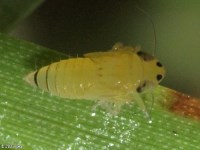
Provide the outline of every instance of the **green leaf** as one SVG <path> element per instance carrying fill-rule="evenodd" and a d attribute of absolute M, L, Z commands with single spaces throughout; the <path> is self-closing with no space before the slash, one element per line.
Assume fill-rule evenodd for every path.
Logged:
<path fill-rule="evenodd" d="M 94 102 L 85 100 L 70 100 L 52 96 L 48 93 L 43 93 L 40 89 L 33 88 L 26 83 L 23 78 L 30 72 L 42 66 L 67 57 L 63 54 L 57 52 L 44 47 L 20 40 L 16 39 L 0 34 L 0 141 L 1 147 L 8 145 L 16 146 L 20 146 L 26 149 L 115 149 L 127 149 L 148 150 L 152 149 L 165 150 L 180 149 L 184 150 L 189 149 L 200 149 L 200 125 L 199 120 L 195 120 L 177 115 L 161 104 L 171 100 L 174 96 L 169 94 L 169 90 L 163 87 L 159 86 L 152 95 L 142 95 L 150 110 L 153 96 L 155 102 L 151 114 L 152 120 L 151 124 L 139 109 L 137 105 L 125 106 L 118 116 L 111 116 L 101 109 L 92 110 Z"/>
<path fill-rule="evenodd" d="M 0 0 L 0 31 L 3 32 L 8 32 L 11 28 L 15 26 L 16 23 L 23 19 L 27 16 L 32 13 L 32 11 L 38 7 L 44 0 L 31 0 L 33 1 L 25 0 Z"/>

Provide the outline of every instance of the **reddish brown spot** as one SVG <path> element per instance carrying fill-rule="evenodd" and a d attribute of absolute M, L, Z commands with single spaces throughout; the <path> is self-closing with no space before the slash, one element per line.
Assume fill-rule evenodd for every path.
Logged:
<path fill-rule="evenodd" d="M 170 110 L 171 110 L 176 113 L 184 116 L 198 120 L 200 120 L 200 100 L 189 96 L 178 92 L 173 91 L 172 94 L 173 97 L 175 97 L 175 102 L 171 104 Z"/>

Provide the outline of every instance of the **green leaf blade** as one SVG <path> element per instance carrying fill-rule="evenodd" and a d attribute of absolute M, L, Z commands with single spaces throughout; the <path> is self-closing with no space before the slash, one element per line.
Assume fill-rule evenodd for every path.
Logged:
<path fill-rule="evenodd" d="M 123 107 L 121 113 L 117 116 L 110 116 L 103 110 L 99 109 L 92 111 L 94 102 L 85 100 L 70 100 L 52 96 L 48 93 L 44 93 L 40 90 L 29 86 L 23 79 L 28 73 L 43 66 L 68 57 L 65 55 L 34 44 L 19 40 L 0 34 L 0 122 L 0 143 L 4 144 L 21 145 L 25 149 L 76 149 L 80 148 L 85 149 L 132 149 L 143 150 L 156 149 L 160 150 L 177 149 L 199 149 L 200 145 L 199 141 L 200 123 L 199 121 L 186 118 L 177 115 L 160 105 L 159 100 L 168 100 L 170 97 L 167 89 L 160 86 L 155 90 L 155 104 L 151 113 L 152 123 L 148 122 L 144 115 L 136 105 Z M 148 98 L 144 98 L 148 106 L 152 101 Z"/>

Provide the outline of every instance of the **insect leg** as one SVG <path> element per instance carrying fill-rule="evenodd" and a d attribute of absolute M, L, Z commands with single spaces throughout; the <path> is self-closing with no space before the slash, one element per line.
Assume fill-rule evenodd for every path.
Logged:
<path fill-rule="evenodd" d="M 140 95 L 136 93 L 135 95 L 134 93 L 134 99 L 140 108 L 144 113 L 146 117 L 150 119 L 150 116 L 146 108 L 145 104 L 143 100 L 140 96 Z"/>
<path fill-rule="evenodd" d="M 114 116 L 115 116 L 119 114 L 121 107 L 123 104 L 124 103 L 122 103 L 113 97 L 110 97 L 112 98 L 102 100 L 98 100 L 97 102 L 93 107 L 93 111 L 95 111 L 98 106 L 99 108 L 99 106 L 105 110 L 107 110 L 105 111 Z"/>

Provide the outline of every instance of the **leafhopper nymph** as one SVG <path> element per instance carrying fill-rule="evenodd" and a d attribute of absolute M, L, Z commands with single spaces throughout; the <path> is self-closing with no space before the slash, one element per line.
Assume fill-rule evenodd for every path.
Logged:
<path fill-rule="evenodd" d="M 118 43 L 113 46 L 113 48 L 106 52 L 94 52 L 85 54 L 84 57 L 71 58 L 50 64 L 50 65 L 43 67 L 36 71 L 32 72 L 26 76 L 26 81 L 33 86 L 36 86 L 41 89 L 63 98 L 72 99 L 78 99 L 93 100 L 98 101 L 98 105 L 99 104 L 108 111 L 115 114 L 119 112 L 120 108 L 125 104 L 135 101 L 144 112 L 148 114 L 143 101 L 139 94 L 149 87 L 153 88 L 158 85 L 160 81 L 164 78 L 165 74 L 165 70 L 161 63 L 154 57 L 145 53 L 141 51 L 136 47 L 126 46 Z"/>

